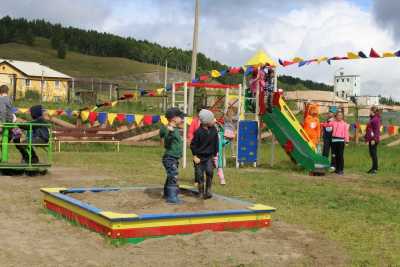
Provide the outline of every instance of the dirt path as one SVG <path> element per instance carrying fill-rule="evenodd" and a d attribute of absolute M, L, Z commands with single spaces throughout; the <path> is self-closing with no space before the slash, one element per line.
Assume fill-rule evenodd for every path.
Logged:
<path fill-rule="evenodd" d="M 157 239 L 150 239 L 138 245 L 128 245 L 121 247 L 115 247 L 111 245 L 101 236 L 84 228 L 73 226 L 66 221 L 57 219 L 47 214 L 41 206 L 42 195 L 38 189 L 49 186 L 82 187 L 95 185 L 99 181 L 114 181 L 109 177 L 101 176 L 81 170 L 62 168 L 53 168 L 50 174 L 42 177 L 1 177 L 0 198 L 0 266 L 161 266 L 245 266 L 289 266 L 303 264 L 315 266 L 343 266 L 344 262 L 343 250 L 337 247 L 333 242 L 325 240 L 316 234 L 298 227 L 281 222 L 275 220 L 270 228 L 253 233 L 249 232 L 233 233 L 229 232 L 215 233 L 208 232 L 184 236 L 175 236 Z"/>

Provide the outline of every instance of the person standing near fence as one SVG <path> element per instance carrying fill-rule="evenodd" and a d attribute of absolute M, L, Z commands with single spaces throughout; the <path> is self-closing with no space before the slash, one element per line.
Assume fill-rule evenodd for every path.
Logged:
<path fill-rule="evenodd" d="M 380 137 L 381 119 L 380 114 L 378 108 L 374 106 L 370 110 L 370 119 L 367 125 L 365 139 L 369 146 L 369 152 L 372 162 L 372 168 L 367 172 L 370 174 L 376 174 L 378 170 L 378 161 L 377 148 L 380 141 Z"/>

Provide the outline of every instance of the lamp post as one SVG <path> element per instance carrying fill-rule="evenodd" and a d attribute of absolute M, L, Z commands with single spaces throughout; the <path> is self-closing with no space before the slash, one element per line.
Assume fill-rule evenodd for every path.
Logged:
<path fill-rule="evenodd" d="M 198 33 L 200 6 L 200 0 L 196 0 L 195 5 L 195 17 L 193 35 L 193 42 L 192 55 L 191 76 L 191 80 L 194 80 L 195 78 L 197 66 L 197 59 L 198 39 Z M 193 115 L 194 102 L 194 89 L 192 86 L 189 90 L 188 109 L 188 113 L 189 115 Z"/>
<path fill-rule="evenodd" d="M 163 111 L 165 112 L 167 108 L 167 99 L 166 94 L 168 74 L 168 58 L 173 52 L 172 48 L 171 50 L 170 48 L 165 57 L 165 61 L 164 78 L 164 86 L 163 103 Z"/>

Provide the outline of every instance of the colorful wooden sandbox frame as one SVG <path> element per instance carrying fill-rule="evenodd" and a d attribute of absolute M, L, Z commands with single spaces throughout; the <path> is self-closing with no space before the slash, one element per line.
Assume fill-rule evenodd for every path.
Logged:
<path fill-rule="evenodd" d="M 247 202 L 218 195 L 213 196 L 226 201 L 240 202 L 248 207 L 244 209 L 190 213 L 148 214 L 144 215 L 115 213 L 110 211 L 104 211 L 86 203 L 67 195 L 70 193 L 76 193 L 91 192 L 98 193 L 125 190 L 120 188 L 42 188 L 41 190 L 44 194 L 44 207 L 52 212 L 78 224 L 104 235 L 112 239 L 123 239 L 129 243 L 137 243 L 142 241 L 147 238 L 183 234 L 189 234 L 208 230 L 215 231 L 254 230 L 267 227 L 271 224 L 271 213 L 275 211 L 275 208 L 259 204 L 254 204 Z M 192 194 L 196 194 L 198 192 L 187 186 L 180 186 L 181 192 L 185 191 Z M 155 187 L 135 187 L 126 189 L 130 190 L 143 190 Z"/>

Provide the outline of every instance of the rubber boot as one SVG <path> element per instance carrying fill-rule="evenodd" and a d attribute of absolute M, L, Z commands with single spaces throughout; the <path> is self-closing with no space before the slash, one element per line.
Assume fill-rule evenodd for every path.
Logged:
<path fill-rule="evenodd" d="M 204 183 L 199 183 L 198 186 L 198 190 L 199 194 L 198 196 L 199 198 L 203 198 L 204 196 Z"/>
<path fill-rule="evenodd" d="M 206 180 L 206 185 L 205 190 L 204 199 L 208 199 L 212 198 L 211 188 L 212 186 L 212 177 L 207 177 Z"/>
<path fill-rule="evenodd" d="M 167 189 L 167 197 L 166 201 L 167 203 L 176 204 L 180 204 L 181 202 L 178 196 L 178 190 L 177 186 L 168 186 Z"/>

